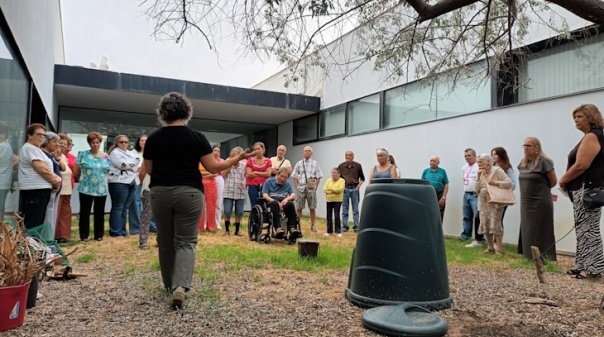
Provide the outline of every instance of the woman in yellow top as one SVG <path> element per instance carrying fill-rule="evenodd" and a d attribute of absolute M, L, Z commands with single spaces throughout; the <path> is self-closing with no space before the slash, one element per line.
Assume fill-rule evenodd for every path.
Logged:
<path fill-rule="evenodd" d="M 206 231 L 216 231 L 217 227 L 216 220 L 216 211 L 217 189 L 216 178 L 217 174 L 213 174 L 206 170 L 200 162 L 199 169 L 202 175 L 202 182 L 204 189 L 204 197 L 205 201 L 204 206 L 198 227 L 200 232 Z"/>
<path fill-rule="evenodd" d="M 330 237 L 333 233 L 333 225 L 332 212 L 335 219 L 335 232 L 337 237 L 341 237 L 341 231 L 340 210 L 342 203 L 345 184 L 344 180 L 340 176 L 340 171 L 336 168 L 331 169 L 331 178 L 328 179 L 325 184 L 323 190 L 326 195 L 327 215 L 326 217 L 327 221 L 327 233 L 323 234 Z"/>

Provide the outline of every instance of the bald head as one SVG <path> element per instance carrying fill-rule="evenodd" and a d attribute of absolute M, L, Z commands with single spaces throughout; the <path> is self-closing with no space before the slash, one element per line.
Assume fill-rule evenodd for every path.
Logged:
<path fill-rule="evenodd" d="M 435 169 L 438 168 L 439 164 L 440 164 L 440 160 L 438 156 L 434 155 L 435 156 L 430 157 L 430 167 L 431 169 Z"/>

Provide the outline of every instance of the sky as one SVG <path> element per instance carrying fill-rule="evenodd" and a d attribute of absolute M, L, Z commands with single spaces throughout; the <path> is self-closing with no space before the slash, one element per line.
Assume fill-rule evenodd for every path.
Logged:
<path fill-rule="evenodd" d="M 153 36 L 153 24 L 147 20 L 142 8 L 137 7 L 141 0 L 61 0 L 65 57 L 66 65 L 89 67 L 91 62 L 99 65 L 103 55 L 107 58 L 110 71 L 129 73 L 215 84 L 242 87 L 251 87 L 281 70 L 282 66 L 275 62 L 263 62 L 252 56 L 243 56 L 237 53 L 241 45 L 232 39 L 224 38 L 217 46 L 216 50 L 210 50 L 200 34 L 188 34 L 182 43 L 171 41 L 157 41 Z"/>

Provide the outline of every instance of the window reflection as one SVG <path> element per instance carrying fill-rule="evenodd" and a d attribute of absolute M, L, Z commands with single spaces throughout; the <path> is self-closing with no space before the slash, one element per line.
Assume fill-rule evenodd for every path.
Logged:
<path fill-rule="evenodd" d="M 30 82 L 23 69 L 22 65 L 16 60 L 14 51 L 7 42 L 5 32 L 0 30 L 0 151 L 0 218 L 10 218 L 14 212 L 18 210 L 19 195 L 16 189 L 18 153 L 25 139 L 25 128 L 27 120 Z"/>

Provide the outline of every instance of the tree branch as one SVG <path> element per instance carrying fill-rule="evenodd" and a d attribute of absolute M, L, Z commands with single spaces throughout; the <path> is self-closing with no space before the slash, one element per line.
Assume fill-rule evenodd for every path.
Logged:
<path fill-rule="evenodd" d="M 559 6 L 571 12 L 580 17 L 596 24 L 603 25 L 604 27 L 604 2 L 597 0 L 544 0 L 550 2 Z"/>
<path fill-rule="evenodd" d="M 480 0 L 444 0 L 439 2 L 434 5 L 429 5 L 426 1 L 422 0 L 407 0 L 407 2 L 410 6 L 414 8 L 419 15 L 419 21 L 422 22 L 432 19 L 466 6 L 475 3 Z"/>

